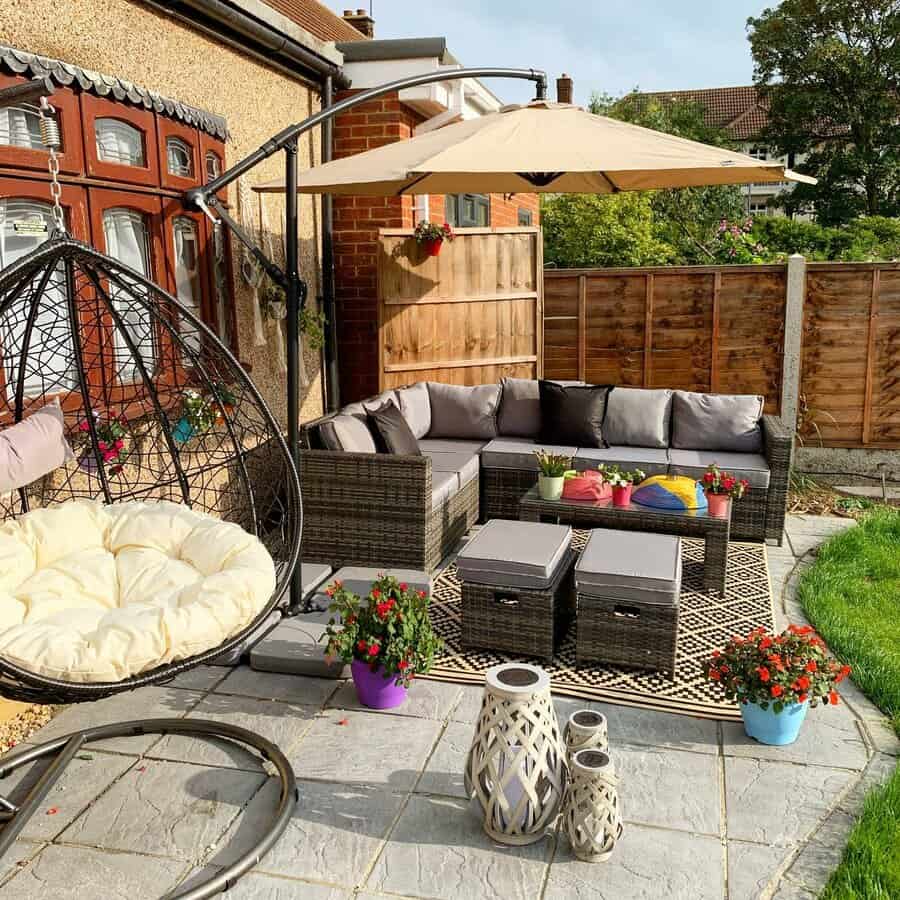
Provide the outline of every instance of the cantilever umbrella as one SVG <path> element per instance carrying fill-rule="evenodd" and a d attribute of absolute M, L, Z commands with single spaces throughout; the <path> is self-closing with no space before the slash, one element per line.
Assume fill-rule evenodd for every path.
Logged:
<path fill-rule="evenodd" d="M 586 112 L 575 105 L 538 101 L 507 107 L 482 117 L 463 121 L 411 138 L 325 164 L 299 174 L 298 192 L 380 196 L 401 194 L 566 192 L 603 194 L 624 191 L 791 180 L 815 183 L 814 179 L 788 171 L 780 163 L 767 161 Z M 285 192 L 283 179 L 254 187 L 260 192 Z"/>

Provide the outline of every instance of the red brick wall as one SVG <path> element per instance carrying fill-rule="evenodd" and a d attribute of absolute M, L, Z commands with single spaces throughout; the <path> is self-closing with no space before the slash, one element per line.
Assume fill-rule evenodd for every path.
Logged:
<path fill-rule="evenodd" d="M 376 254 L 379 228 L 410 228 L 414 226 L 414 199 L 410 196 L 397 197 L 334 197 L 334 238 L 335 286 L 342 403 L 350 402 L 378 393 Z M 334 132 L 334 158 L 341 158 L 411 137 L 422 118 L 400 102 L 395 93 L 354 108 L 335 119 Z M 532 194 L 518 194 L 506 200 L 503 195 L 491 195 L 491 224 L 495 227 L 518 226 L 518 209 L 525 206 L 534 212 L 533 224 L 538 224 L 538 197 Z M 443 222 L 444 202 L 442 195 L 429 198 L 429 219 Z M 338 100 L 352 92 L 341 92 Z"/>

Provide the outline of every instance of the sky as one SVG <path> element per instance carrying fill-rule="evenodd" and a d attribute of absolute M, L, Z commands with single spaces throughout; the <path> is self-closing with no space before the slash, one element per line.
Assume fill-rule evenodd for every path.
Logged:
<path fill-rule="evenodd" d="M 564 71 L 574 79 L 576 103 L 586 104 L 593 90 L 619 95 L 635 88 L 652 91 L 752 84 L 752 63 L 745 25 L 747 17 L 777 3 L 746 0 L 526 0 L 371 0 L 376 38 L 446 36 L 449 49 L 462 64 L 470 66 L 503 66 L 545 69 L 551 79 L 551 95 L 555 90 L 554 79 Z M 493 80 L 487 85 L 507 103 L 531 100 L 531 87 L 525 82 Z M 369 0 L 325 1 L 339 16 L 345 8 L 369 8 Z"/>

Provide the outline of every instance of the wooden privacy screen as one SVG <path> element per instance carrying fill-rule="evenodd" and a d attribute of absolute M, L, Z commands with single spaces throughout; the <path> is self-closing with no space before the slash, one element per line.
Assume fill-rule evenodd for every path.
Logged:
<path fill-rule="evenodd" d="M 808 408 L 808 418 L 815 420 L 824 443 L 831 446 L 866 446 L 900 448 L 900 264 L 810 263 L 807 272 L 800 395 Z"/>
<path fill-rule="evenodd" d="M 378 258 L 379 376 L 381 390 L 424 380 L 470 385 L 494 382 L 505 376 L 533 378 L 542 376 L 542 247 L 538 227 L 494 229 L 459 229 L 453 242 L 444 242 L 439 256 L 431 257 L 415 242 L 410 229 L 381 229 Z"/>
<path fill-rule="evenodd" d="M 594 383 L 765 395 L 767 412 L 780 412 L 786 279 L 785 265 L 759 266 L 673 267 L 545 270 L 544 369 L 546 378 L 579 379 Z"/>

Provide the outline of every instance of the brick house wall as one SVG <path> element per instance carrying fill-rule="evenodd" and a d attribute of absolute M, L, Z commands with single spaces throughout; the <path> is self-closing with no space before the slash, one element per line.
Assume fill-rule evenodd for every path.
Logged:
<path fill-rule="evenodd" d="M 338 314 L 337 333 L 341 380 L 340 388 L 342 403 L 351 402 L 376 394 L 378 387 L 376 254 L 379 228 L 414 228 L 414 198 L 410 196 L 394 197 L 335 197 L 333 201 L 333 241 L 335 268 L 335 294 Z M 399 101 L 397 94 L 389 94 L 347 111 L 335 119 L 333 155 L 335 160 L 411 137 L 423 117 Z M 539 222 L 539 200 L 536 194 L 519 194 L 508 197 L 498 194 L 490 196 L 490 214 L 492 227 L 518 226 L 518 209 L 525 208 L 532 212 L 534 225 Z M 444 197 L 431 195 L 429 199 L 429 219 L 442 223 L 444 215 Z M 340 92 L 335 99 L 341 99 L 353 92 Z"/>

